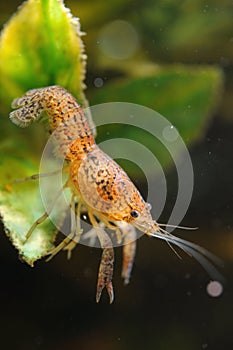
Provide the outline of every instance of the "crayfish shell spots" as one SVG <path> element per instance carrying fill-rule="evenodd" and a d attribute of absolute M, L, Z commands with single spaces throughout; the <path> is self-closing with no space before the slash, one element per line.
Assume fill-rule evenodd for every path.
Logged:
<path fill-rule="evenodd" d="M 78 174 L 77 176 L 71 176 L 73 182 L 85 203 L 95 211 L 100 213 L 105 216 L 108 220 L 119 221 L 123 221 L 134 224 L 135 218 L 131 214 L 132 210 L 137 210 L 140 214 L 140 218 L 144 217 L 148 220 L 152 220 L 147 204 L 144 201 L 139 192 L 122 168 L 96 146 L 95 146 L 91 152 L 80 162 L 80 165 L 74 163 L 70 166 L 76 170 L 72 172 Z"/>
<path fill-rule="evenodd" d="M 92 149 L 81 161 L 77 172 L 77 164 L 71 164 L 71 168 L 76 167 L 76 176 L 72 176 L 73 183 L 74 183 L 81 196 L 88 206 L 97 211 L 111 216 L 112 210 L 117 211 L 116 205 L 124 205 L 118 202 L 123 200 L 119 196 L 119 192 L 117 186 L 117 174 L 119 171 L 119 166 L 99 149 L 95 144 Z"/>

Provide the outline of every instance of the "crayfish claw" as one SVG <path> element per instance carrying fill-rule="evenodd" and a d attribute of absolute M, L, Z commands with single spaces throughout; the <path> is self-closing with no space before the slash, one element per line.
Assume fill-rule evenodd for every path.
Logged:
<path fill-rule="evenodd" d="M 110 305 L 113 301 L 114 297 L 114 295 L 112 283 L 113 270 L 114 256 L 114 252 L 112 247 L 110 248 L 104 248 L 103 251 L 99 268 L 96 297 L 96 302 L 98 303 L 101 297 L 103 289 L 106 287 L 110 300 Z"/>
<path fill-rule="evenodd" d="M 106 288 L 109 296 L 110 302 L 110 304 L 112 304 L 114 299 L 114 292 L 112 282 L 110 282 L 107 286 L 106 284 Z"/>
<path fill-rule="evenodd" d="M 102 293 L 103 289 L 106 287 L 109 297 L 110 304 L 112 304 L 114 300 L 114 292 L 112 282 L 109 282 L 109 283 L 105 285 L 97 286 L 96 298 L 96 302 L 99 303 Z"/>

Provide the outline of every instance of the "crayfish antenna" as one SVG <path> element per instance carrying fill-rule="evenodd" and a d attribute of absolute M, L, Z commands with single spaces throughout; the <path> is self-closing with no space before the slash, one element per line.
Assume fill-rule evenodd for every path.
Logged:
<path fill-rule="evenodd" d="M 181 226 L 177 225 L 165 224 L 158 223 L 159 227 L 167 227 L 180 229 L 187 230 L 196 230 L 200 227 L 193 227 Z"/>
<path fill-rule="evenodd" d="M 192 242 L 185 240 L 173 235 L 165 230 L 159 227 L 157 231 L 148 235 L 166 241 L 170 247 L 174 245 L 178 247 L 190 256 L 195 258 L 206 271 L 210 277 L 214 280 L 218 280 L 219 281 L 224 282 L 224 278 L 214 265 L 223 266 L 222 260 L 204 248 Z M 180 256 L 175 249 L 175 253 L 179 258 Z M 172 247 L 173 252 L 175 247 Z"/>

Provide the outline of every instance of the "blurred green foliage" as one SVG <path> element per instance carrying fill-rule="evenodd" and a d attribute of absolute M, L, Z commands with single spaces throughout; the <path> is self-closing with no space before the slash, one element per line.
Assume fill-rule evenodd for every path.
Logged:
<path fill-rule="evenodd" d="M 176 61 L 180 62 L 205 63 L 220 63 L 220 60 L 224 59 L 232 61 L 233 57 L 232 36 L 232 22 L 233 10 L 232 1 L 228 0 L 218 1 L 220 0 L 191 0 L 187 1 L 183 0 L 149 0 L 145 1 L 137 0 L 117 0 L 106 3 L 102 0 L 95 1 L 94 3 L 90 0 L 82 0 L 76 1 L 68 0 L 67 5 L 71 7 L 74 14 L 79 14 L 83 24 L 83 28 L 88 34 L 86 40 L 88 53 L 95 52 L 95 56 L 88 58 L 94 61 L 98 53 L 96 49 L 96 40 L 98 33 L 102 26 L 109 22 L 119 18 L 129 21 L 134 25 L 139 34 L 142 45 L 143 52 L 137 53 L 157 61 L 168 62 L 172 62 Z"/>
<path fill-rule="evenodd" d="M 180 133 L 184 140 L 189 144 L 201 137 L 207 124 L 208 117 L 212 114 L 221 93 L 222 85 L 222 78 L 221 71 L 216 68 L 210 67 L 189 67 L 176 65 L 161 68 L 160 70 L 147 76 L 137 78 L 133 77 L 115 80 L 112 84 L 107 84 L 96 92 L 92 99 L 92 103 L 95 104 L 112 101 L 118 101 L 135 103 L 149 107 L 157 111 L 171 121 Z M 124 128 L 117 133 L 125 135 Z"/>
<path fill-rule="evenodd" d="M 164 64 L 169 63 L 185 63 L 198 65 L 205 64 L 216 64 L 225 71 L 225 87 L 219 109 L 222 116 L 232 120 L 233 80 L 233 72 L 232 68 L 233 58 L 232 24 L 233 12 L 233 5 L 231 0 L 220 1 L 216 0 L 180 0 L 176 1 L 170 0 L 149 0 L 145 1 L 137 0 L 117 0 L 107 3 L 102 0 L 95 1 L 85 0 L 76 1 L 68 0 L 67 4 L 71 7 L 73 12 L 81 18 L 83 30 L 88 33 L 84 39 L 88 56 L 88 96 L 91 103 L 94 92 L 92 88 L 94 76 L 101 76 L 106 79 L 106 84 L 115 77 L 127 74 L 132 70 L 131 66 L 135 67 L 138 61 L 138 71 L 141 65 L 150 62 Z M 138 50 L 132 58 L 121 61 L 110 59 L 103 54 L 99 35 L 103 27 L 119 18 L 128 21 L 133 25 L 137 32 L 140 42 Z M 125 34 L 119 34 L 120 38 Z"/>

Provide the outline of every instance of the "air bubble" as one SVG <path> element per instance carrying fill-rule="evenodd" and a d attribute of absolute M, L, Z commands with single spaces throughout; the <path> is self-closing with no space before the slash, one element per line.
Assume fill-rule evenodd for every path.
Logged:
<path fill-rule="evenodd" d="M 128 22 L 120 20 L 116 20 L 108 24 L 100 30 L 99 40 L 100 44 L 99 46 L 105 55 L 111 58 L 119 60 L 129 58 L 133 56 L 139 47 L 139 40 L 138 35 L 134 27 Z"/>
<path fill-rule="evenodd" d="M 219 297 L 223 292 L 223 287 L 221 283 L 217 281 L 210 281 L 208 284 L 206 289 L 208 294 L 213 297 Z"/>
<path fill-rule="evenodd" d="M 177 140 L 179 136 L 179 134 L 177 130 L 173 125 L 170 125 L 164 128 L 162 133 L 163 137 L 166 141 L 173 142 Z"/>
<path fill-rule="evenodd" d="M 98 77 L 94 79 L 94 86 L 98 88 L 102 87 L 104 83 L 103 79 L 99 77 Z"/>

